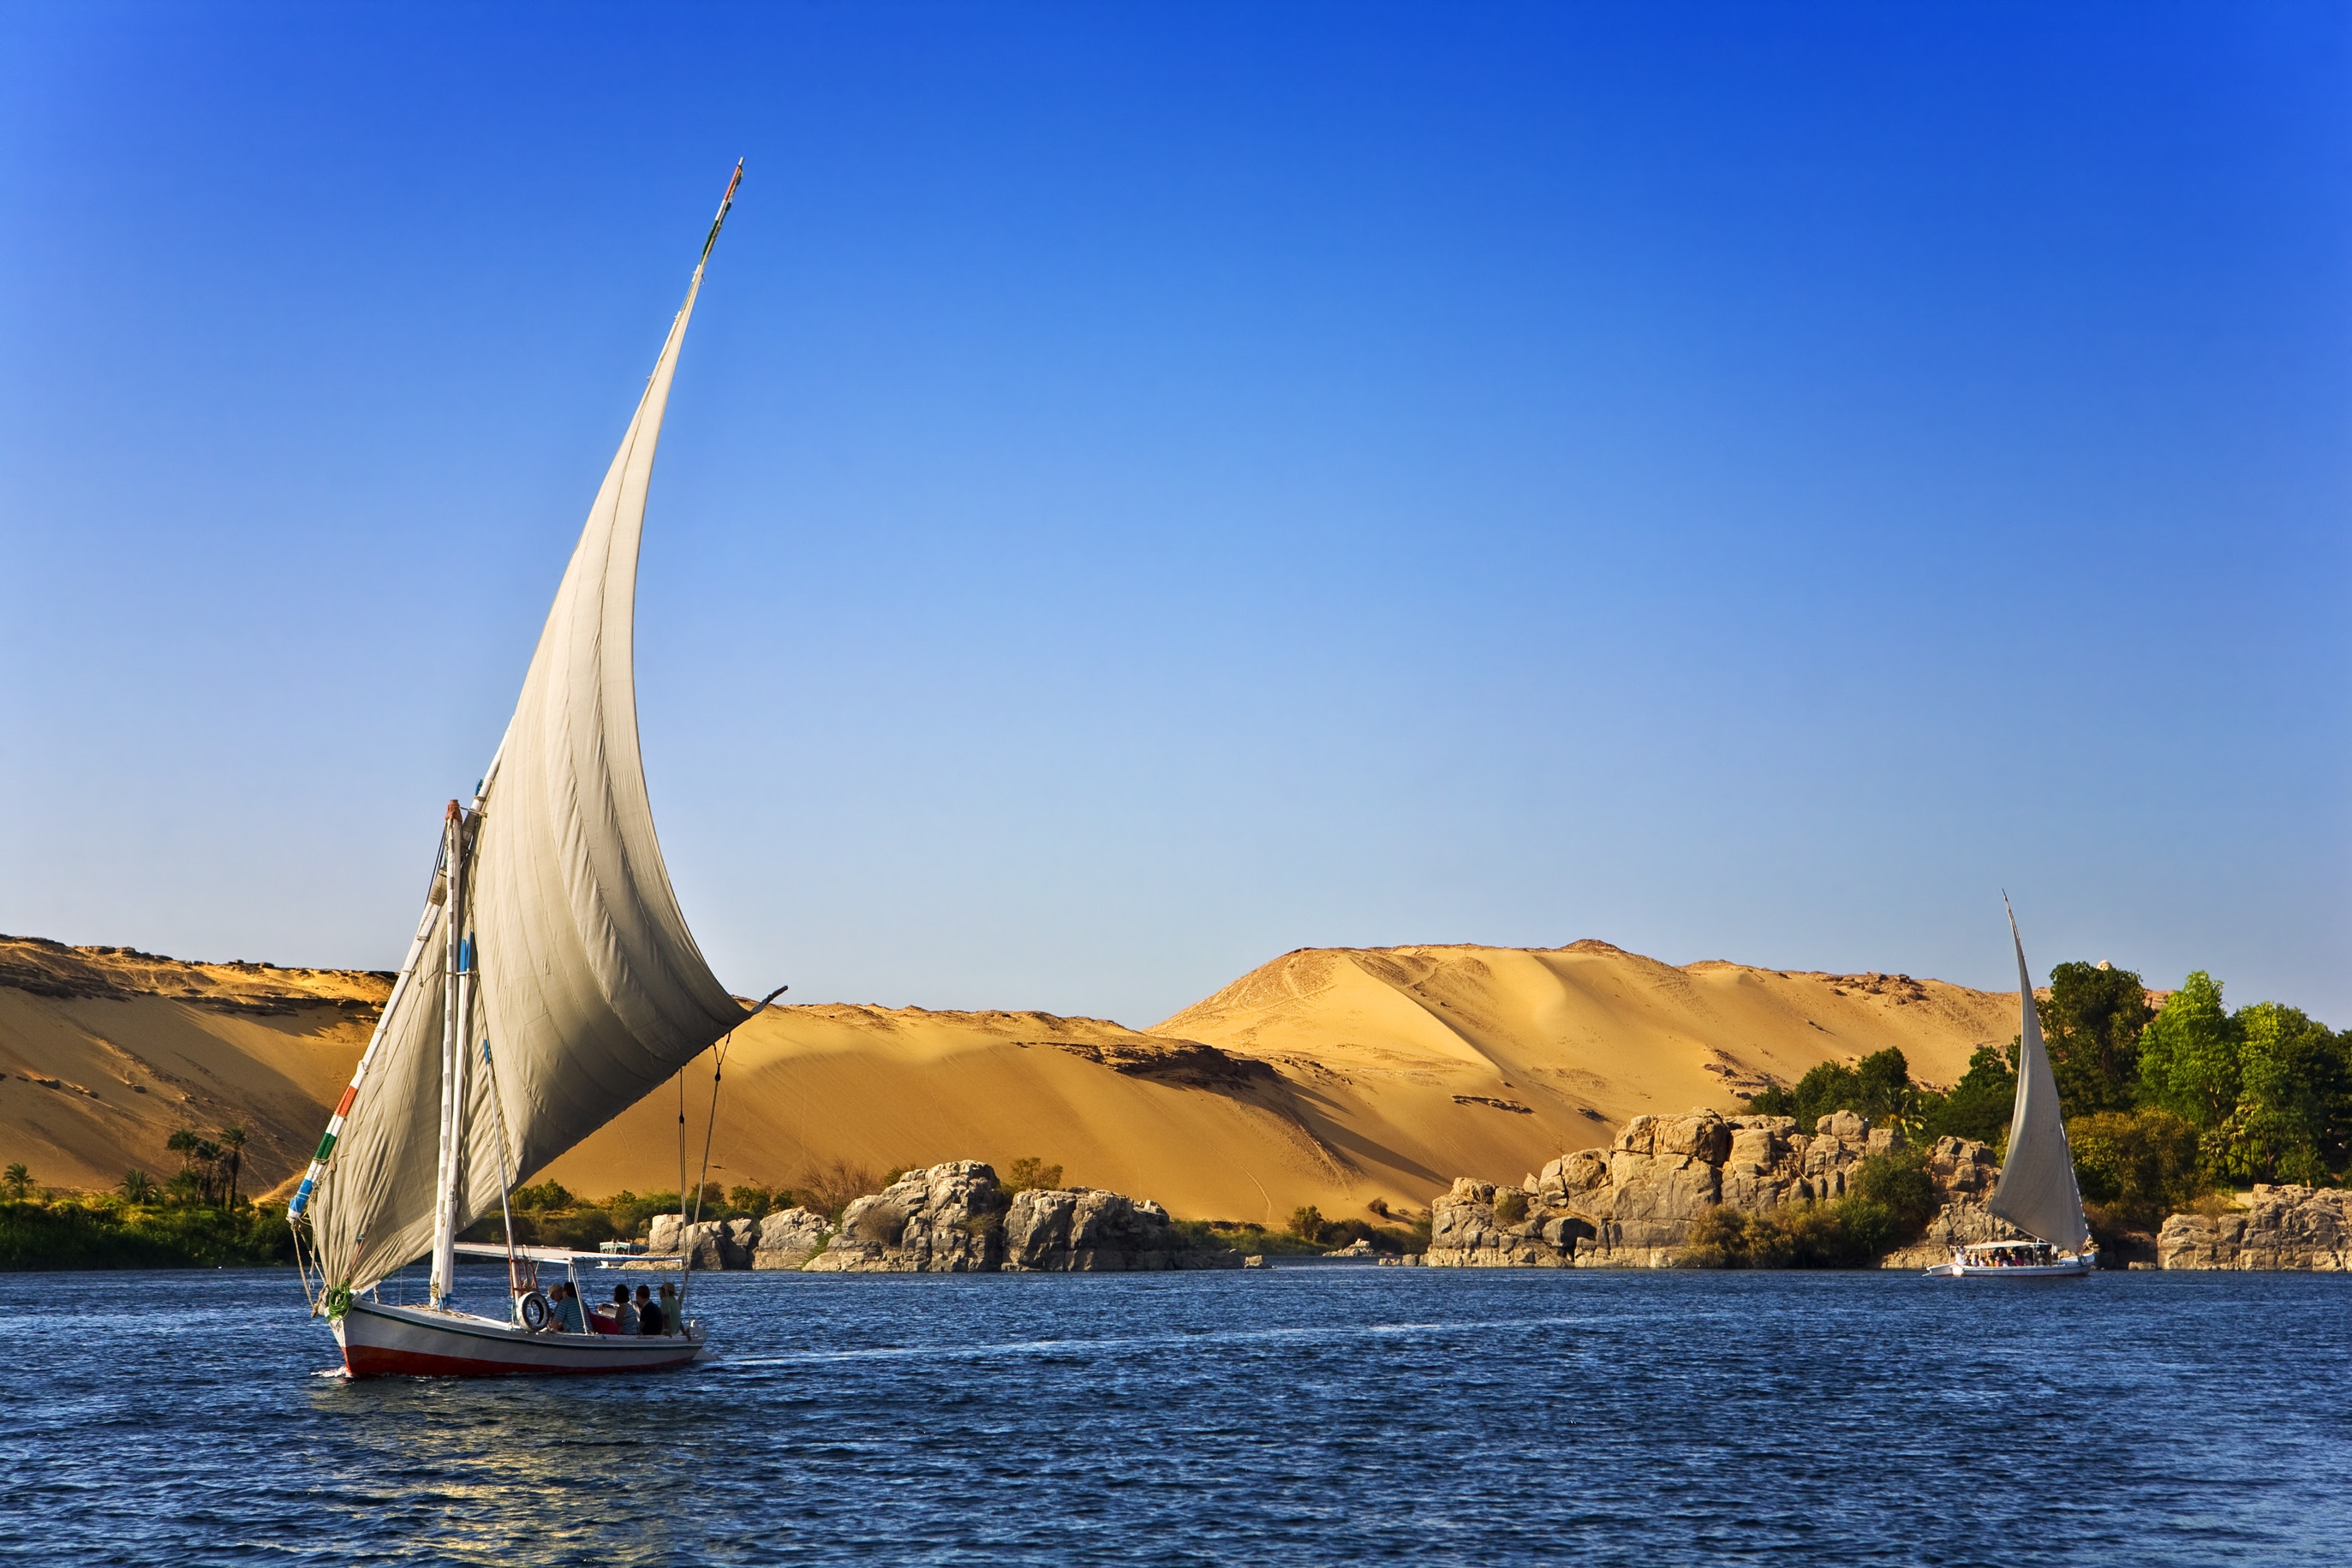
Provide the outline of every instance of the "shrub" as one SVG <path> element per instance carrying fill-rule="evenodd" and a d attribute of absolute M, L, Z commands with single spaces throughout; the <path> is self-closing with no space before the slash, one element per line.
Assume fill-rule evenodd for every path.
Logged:
<path fill-rule="evenodd" d="M 849 1201 L 879 1190 L 886 1183 L 877 1181 L 871 1169 L 837 1158 L 824 1166 L 811 1167 L 796 1184 L 808 1206 L 837 1226 Z"/>
<path fill-rule="evenodd" d="M 1305 1206 L 1294 1210 L 1288 1228 L 1291 1234 L 1310 1245 L 1316 1245 L 1321 1242 L 1327 1224 L 1315 1206 Z"/>
<path fill-rule="evenodd" d="M 1506 1226 L 1515 1226 L 1523 1222 L 1528 1214 L 1528 1205 L 1526 1194 L 1514 1187 L 1498 1191 L 1493 1204 L 1493 1215 L 1497 1223 Z"/>
<path fill-rule="evenodd" d="M 1856 1169 L 1851 1186 L 1857 1198 L 1884 1211 L 1892 1222 L 1899 1239 L 1891 1245 L 1902 1245 L 1916 1238 L 1942 1207 L 1942 1199 L 1927 1167 L 1927 1150 L 1915 1145 L 1866 1158 Z"/>
<path fill-rule="evenodd" d="M 1058 1164 L 1048 1165 L 1039 1156 L 1018 1157 L 1012 1162 L 1000 1184 L 1007 1195 L 1024 1190 L 1061 1188 L 1063 1182 L 1064 1167 Z"/>

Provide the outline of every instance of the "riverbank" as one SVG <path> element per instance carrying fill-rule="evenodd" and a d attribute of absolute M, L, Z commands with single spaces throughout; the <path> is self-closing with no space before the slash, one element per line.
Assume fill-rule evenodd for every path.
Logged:
<path fill-rule="evenodd" d="M 217 1207 L 142 1205 L 103 1201 L 25 1199 L 0 1203 L 0 1271 L 244 1267 L 293 1264 L 293 1239 L 283 1208 L 274 1206 Z"/>

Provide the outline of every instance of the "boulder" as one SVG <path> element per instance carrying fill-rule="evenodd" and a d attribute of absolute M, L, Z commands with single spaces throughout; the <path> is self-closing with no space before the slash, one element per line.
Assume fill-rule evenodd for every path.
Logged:
<path fill-rule="evenodd" d="M 804 1265 L 810 1271 L 913 1272 L 973 1272 L 995 1270 L 1003 1262 L 1005 1199 L 992 1166 L 975 1161 L 956 1161 L 907 1173 L 880 1193 L 854 1199 L 845 1210 L 840 1231 L 826 1249 Z"/>
<path fill-rule="evenodd" d="M 751 1255 L 751 1267 L 756 1270 L 799 1270 L 824 1246 L 826 1234 L 824 1218 L 805 1207 L 798 1207 L 772 1212 L 761 1220 Z"/>
<path fill-rule="evenodd" d="M 1166 1211 L 1159 1204 L 1097 1188 L 1026 1189 L 1014 1196 L 1003 1223 L 1003 1269 L 1009 1271 L 1130 1271 L 1243 1267 L 1243 1254 L 1233 1249 L 1198 1248 L 1174 1228 Z"/>
<path fill-rule="evenodd" d="M 688 1256 L 691 1268 L 701 1271 L 750 1267 L 748 1251 L 740 1255 L 743 1260 L 730 1264 L 728 1260 L 729 1242 L 724 1223 L 713 1220 L 685 1224 L 677 1214 L 662 1214 L 651 1218 L 646 1250 L 656 1257 L 681 1254 Z"/>

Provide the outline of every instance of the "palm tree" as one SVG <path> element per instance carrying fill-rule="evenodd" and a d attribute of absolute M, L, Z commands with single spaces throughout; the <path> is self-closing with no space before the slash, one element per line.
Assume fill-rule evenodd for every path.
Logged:
<path fill-rule="evenodd" d="M 14 1199 L 21 1202 L 26 1197 L 30 1185 L 30 1176 L 27 1168 L 22 1162 L 6 1166 L 5 1173 L 0 1173 L 0 1183 L 5 1183 Z"/>
<path fill-rule="evenodd" d="M 192 1157 L 199 1144 L 198 1136 L 190 1129 L 183 1128 L 173 1132 L 166 1141 L 167 1151 L 179 1155 L 181 1159 L 181 1171 L 184 1176 L 190 1172 Z"/>
<path fill-rule="evenodd" d="M 240 1124 L 232 1124 L 218 1134 L 218 1143 L 225 1148 L 228 1167 L 227 1176 L 228 1207 L 235 1207 L 239 1200 L 238 1187 L 241 1172 L 241 1152 L 249 1138 L 247 1130 Z"/>
<path fill-rule="evenodd" d="M 219 1166 L 225 1152 L 218 1143 L 209 1140 L 200 1140 L 194 1152 L 194 1158 L 200 1167 L 199 1176 L 205 1202 L 211 1203 L 217 1200 L 218 1193 Z"/>
<path fill-rule="evenodd" d="M 143 1204 L 153 1201 L 157 1190 L 155 1184 L 146 1173 L 137 1168 L 131 1168 L 118 1185 L 119 1189 L 129 1201 L 134 1204 Z"/>

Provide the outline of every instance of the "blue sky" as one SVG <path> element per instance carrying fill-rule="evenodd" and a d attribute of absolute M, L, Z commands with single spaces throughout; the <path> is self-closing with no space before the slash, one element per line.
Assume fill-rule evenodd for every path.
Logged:
<path fill-rule="evenodd" d="M 1604 939 L 1654 955 L 2009 983 L 2000 890 L 2015 897 L 2036 965 L 2106 956 L 2168 986 L 2191 967 L 2352 1025 L 2347 588 L 2352 406 L 2352 13 L 2330 5 L 7 7 L 0 21 L 0 929 L 205 956 L 384 967 L 411 930 L 443 800 L 471 784 L 496 742 L 572 540 L 667 324 L 730 163 L 749 164 L 679 373 L 646 536 L 637 648 L 648 779 L 681 901 L 721 977 L 740 992 L 1157 1019 L 1296 946 Z"/>

